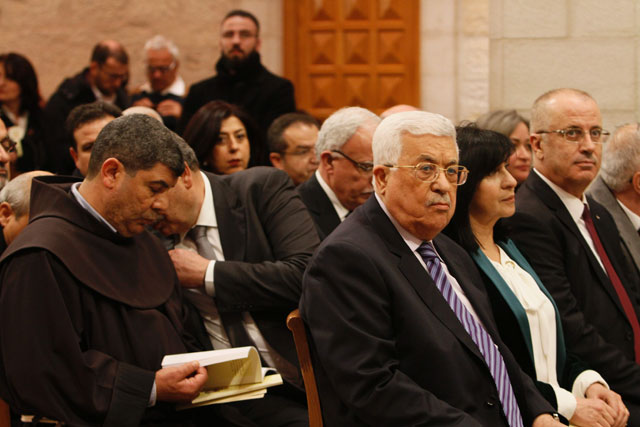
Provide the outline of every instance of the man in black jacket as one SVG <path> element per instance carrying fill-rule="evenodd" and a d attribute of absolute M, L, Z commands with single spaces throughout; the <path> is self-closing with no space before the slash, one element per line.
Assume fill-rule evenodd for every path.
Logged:
<path fill-rule="evenodd" d="M 179 130 L 183 132 L 191 118 L 201 106 L 213 100 L 222 100 L 242 107 L 253 117 L 260 129 L 262 137 L 265 141 L 266 131 L 273 120 L 283 114 L 295 111 L 294 89 L 290 81 L 275 75 L 269 71 L 261 64 L 259 51 L 261 43 L 259 36 L 259 22 L 253 14 L 242 10 L 233 10 L 227 14 L 222 22 L 220 44 L 221 56 L 216 65 L 216 75 L 193 85 L 190 89 L 184 104 Z M 259 164 L 270 165 L 266 156 Z"/>
<path fill-rule="evenodd" d="M 129 76 L 128 56 L 123 46 L 115 40 L 106 40 L 98 43 L 94 48 L 89 66 L 73 77 L 65 79 L 50 98 L 45 108 L 45 122 L 49 163 L 46 168 L 56 173 L 71 174 L 75 166 L 68 154 L 71 141 L 70 136 L 65 131 L 64 125 L 67 117 L 74 107 L 99 100 L 113 104 L 123 110 L 130 105 L 130 100 L 124 87 Z"/>

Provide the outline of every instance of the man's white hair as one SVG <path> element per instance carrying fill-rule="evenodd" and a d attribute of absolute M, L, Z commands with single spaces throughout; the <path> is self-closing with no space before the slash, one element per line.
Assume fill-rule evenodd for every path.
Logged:
<path fill-rule="evenodd" d="M 380 122 L 380 118 L 372 112 L 364 108 L 358 107 L 344 107 L 335 112 L 325 120 L 320 129 L 316 143 L 316 152 L 319 157 L 323 151 L 340 150 L 346 142 L 350 140 L 361 126 L 369 122 L 376 124 Z"/>
<path fill-rule="evenodd" d="M 409 111 L 393 114 L 381 121 L 374 134 L 372 144 L 373 156 L 374 165 L 384 165 L 388 164 L 395 165 L 399 159 L 402 149 L 402 138 L 404 134 L 419 135 L 450 136 L 455 144 L 456 138 L 456 132 L 453 123 L 448 119 L 441 115 L 423 111 Z"/>
<path fill-rule="evenodd" d="M 167 49 L 172 56 L 174 61 L 179 61 L 179 51 L 177 46 L 170 40 L 161 35 L 156 35 L 150 39 L 145 43 L 144 50 L 145 55 L 144 56 L 146 59 L 146 53 L 151 50 L 160 50 Z"/>
<path fill-rule="evenodd" d="M 0 203 L 7 202 L 11 207 L 17 219 L 29 213 L 30 207 L 30 193 L 32 180 L 34 177 L 46 175 L 51 175 L 51 173 L 47 171 L 36 170 L 21 174 L 7 183 L 0 192 Z"/>
<path fill-rule="evenodd" d="M 617 128 L 609 141 L 605 145 L 602 156 L 602 162 L 600 172 L 602 178 L 609 188 L 617 192 L 624 190 L 629 184 L 630 180 L 635 172 L 640 170 L 640 132 L 639 125 L 624 125 Z"/>

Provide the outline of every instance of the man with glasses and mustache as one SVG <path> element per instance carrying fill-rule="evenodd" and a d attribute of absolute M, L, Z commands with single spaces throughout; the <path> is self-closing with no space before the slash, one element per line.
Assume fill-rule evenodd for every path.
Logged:
<path fill-rule="evenodd" d="M 370 111 L 360 107 L 345 107 L 335 112 L 324 121 L 319 132 L 315 150 L 319 160 L 319 167 L 311 177 L 297 188 L 303 201 L 309 210 L 314 221 L 320 238 L 323 239 L 333 231 L 352 211 L 365 202 L 373 192 L 372 181 L 372 171 L 373 167 L 371 145 L 373 134 L 380 121 L 379 117 Z"/>
<path fill-rule="evenodd" d="M 561 426 L 553 417 L 552 409 L 539 393 L 499 337 L 479 272 L 465 250 L 441 233 L 452 217 L 455 207 L 457 186 L 464 184 L 469 171 L 459 164 L 455 129 L 452 123 L 441 115 L 419 111 L 395 113 L 382 121 L 373 135 L 373 179 L 376 192 L 325 240 L 316 252 L 305 273 L 299 310 L 311 334 L 314 367 L 325 424 L 333 426 L 423 426 Z"/>
<path fill-rule="evenodd" d="M 50 164 L 49 169 L 55 172 L 63 174 L 71 174 L 75 167 L 68 154 L 71 138 L 65 131 L 64 125 L 67 117 L 74 107 L 99 100 L 113 104 L 121 109 L 127 108 L 130 104 L 130 99 L 125 89 L 129 76 L 129 60 L 127 52 L 121 44 L 113 40 L 105 40 L 97 44 L 93 49 L 89 66 L 73 77 L 65 79 L 50 98 L 45 108 L 45 120 L 47 129 Z"/>
<path fill-rule="evenodd" d="M 221 56 L 216 65 L 217 75 L 192 85 L 185 101 L 179 128 L 183 132 L 191 118 L 200 107 L 213 100 L 222 100 L 239 106 L 249 113 L 259 126 L 263 138 L 266 142 L 266 132 L 273 120 L 283 114 L 295 111 L 294 89 L 291 82 L 268 71 L 261 62 L 260 53 L 261 40 L 259 34 L 260 26 L 256 17 L 249 12 L 242 10 L 231 10 L 224 18 L 221 25 L 220 46 Z M 266 157 L 260 160 L 260 165 L 270 165 Z"/>
<path fill-rule="evenodd" d="M 513 238 L 555 300 L 561 315 L 567 350 L 583 359 L 591 368 L 600 372 L 609 385 L 620 394 L 630 412 L 629 425 L 640 425 L 640 335 L 638 293 L 639 277 L 623 254 L 618 231 L 612 217 L 606 209 L 585 193 L 588 186 L 598 175 L 603 147 L 610 133 L 602 128 L 602 118 L 596 101 L 587 93 L 577 89 L 556 89 L 542 95 L 534 102 L 531 115 L 531 142 L 534 158 L 534 168 L 516 194 L 516 214 L 509 220 Z"/>

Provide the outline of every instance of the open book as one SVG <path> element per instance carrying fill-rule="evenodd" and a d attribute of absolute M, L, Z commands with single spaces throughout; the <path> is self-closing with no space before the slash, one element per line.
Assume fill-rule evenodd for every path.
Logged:
<path fill-rule="evenodd" d="M 282 377 L 272 368 L 262 368 L 258 351 L 253 347 L 239 347 L 227 349 L 168 355 L 163 358 L 162 367 L 177 366 L 188 362 L 197 361 L 208 370 L 208 378 L 203 390 L 190 404 L 180 405 L 177 409 L 184 409 L 198 406 L 259 398 L 263 397 L 268 387 L 282 384 Z"/>

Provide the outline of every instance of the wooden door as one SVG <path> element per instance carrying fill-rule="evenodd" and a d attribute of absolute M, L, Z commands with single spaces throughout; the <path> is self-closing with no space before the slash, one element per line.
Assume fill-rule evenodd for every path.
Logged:
<path fill-rule="evenodd" d="M 419 0 L 284 0 L 285 42 L 285 76 L 294 82 L 298 107 L 323 120 L 337 109 L 344 106 L 362 106 L 378 114 L 394 104 L 406 104 L 419 106 L 420 93 L 419 82 Z"/>

